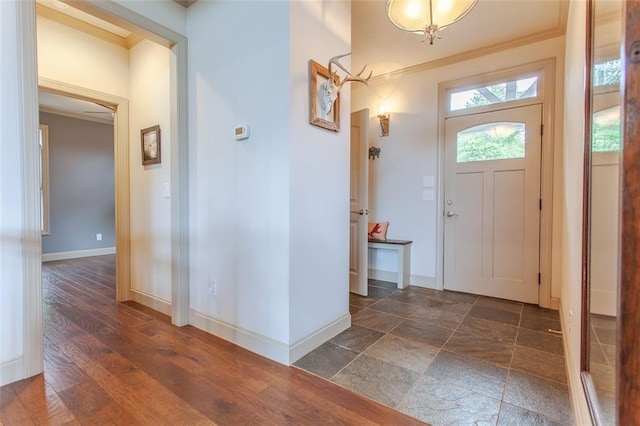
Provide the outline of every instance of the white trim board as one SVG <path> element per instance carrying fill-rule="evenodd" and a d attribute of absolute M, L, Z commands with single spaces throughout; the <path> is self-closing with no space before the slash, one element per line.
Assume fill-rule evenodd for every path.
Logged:
<path fill-rule="evenodd" d="M 24 357 L 19 357 L 7 361 L 1 364 L 0 365 L 0 387 L 8 384 L 22 379 L 25 377 L 24 368 Z"/>
<path fill-rule="evenodd" d="M 21 359 L 22 368 L 18 369 L 23 379 L 40 373 L 44 370 L 43 351 L 42 288 L 41 281 L 41 224 L 40 177 L 38 133 L 39 128 L 38 109 L 38 80 L 37 73 L 36 36 L 35 1 L 19 1 L 17 7 L 18 20 L 17 25 L 20 56 L 19 61 L 19 83 L 22 102 L 19 115 L 21 121 L 22 153 L 23 230 L 22 235 L 23 303 L 23 350 Z"/>
<path fill-rule="evenodd" d="M 561 302 L 559 308 L 561 327 L 563 331 L 562 337 L 567 381 L 570 397 L 575 424 L 580 425 L 584 425 L 591 424 L 591 418 L 587 406 L 586 398 L 579 372 L 578 375 L 572 374 L 573 371 L 579 371 L 579 368 L 576 368 L 573 361 L 574 357 L 570 354 L 568 341 L 569 335 L 566 331 L 568 330 L 568 325 L 564 320 L 564 314 Z"/>
<path fill-rule="evenodd" d="M 348 313 L 291 346 L 281 342 L 232 325 L 223 321 L 216 319 L 191 309 L 189 319 L 189 323 L 193 326 L 257 354 L 263 356 L 281 364 L 288 366 L 331 338 L 337 335 L 351 326 L 351 317 Z"/>
<path fill-rule="evenodd" d="M 431 277 L 411 274 L 409 282 L 411 286 L 421 287 L 426 288 L 438 290 L 443 290 L 437 287 L 437 283 L 435 277 Z M 385 281 L 396 283 L 398 278 L 397 272 L 393 271 L 389 271 L 374 269 L 369 268 L 368 271 L 368 278 L 376 280 Z"/>
<path fill-rule="evenodd" d="M 136 302 L 169 316 L 171 316 L 171 311 L 172 307 L 170 302 L 144 292 L 132 288 L 130 291 L 131 299 Z"/>
<path fill-rule="evenodd" d="M 62 252 L 48 253 L 42 253 L 42 262 L 46 262 L 62 260 L 87 257 L 116 254 L 116 247 L 109 247 L 107 248 L 89 249 L 83 250 Z"/>
<path fill-rule="evenodd" d="M 291 346 L 289 350 L 289 366 L 325 342 L 351 327 L 351 315 L 348 313 L 339 318 L 296 343 Z"/>

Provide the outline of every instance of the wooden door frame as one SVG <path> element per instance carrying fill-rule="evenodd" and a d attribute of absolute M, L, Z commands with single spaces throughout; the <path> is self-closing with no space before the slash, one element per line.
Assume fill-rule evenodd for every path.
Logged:
<path fill-rule="evenodd" d="M 441 83 L 438 86 L 439 109 L 438 114 L 438 188 L 436 233 L 437 237 L 436 254 L 436 289 L 444 290 L 444 175 L 445 119 L 457 115 L 465 115 L 471 112 L 453 113 L 448 110 L 448 95 L 454 89 L 476 85 L 525 74 L 539 73 L 538 87 L 542 88 L 536 98 L 499 105 L 478 108 L 472 112 L 486 112 L 496 109 L 542 103 L 544 132 L 542 136 L 541 171 L 541 192 L 542 206 L 540 218 L 540 264 L 541 282 L 539 288 L 539 305 L 546 308 L 559 309 L 559 298 L 552 298 L 552 242 L 553 196 L 553 169 L 555 125 L 555 85 L 556 63 L 555 57 L 499 71 Z"/>
<path fill-rule="evenodd" d="M 91 101 L 95 101 L 114 107 L 114 165 L 115 187 L 115 233 L 116 259 L 116 297 L 118 301 L 130 300 L 130 283 L 131 261 L 130 238 L 130 214 L 129 141 L 129 103 L 127 99 L 116 96 L 54 80 L 42 77 L 38 79 L 39 87 L 45 91 L 65 96 Z"/>
<path fill-rule="evenodd" d="M 616 383 L 616 400 L 617 425 L 640 424 L 640 388 L 637 384 L 640 376 L 640 339 L 637 338 L 640 327 L 640 266 L 640 167 L 640 83 L 640 64 L 637 60 L 640 55 L 633 53 L 640 49 L 640 1 L 624 1 L 622 46 L 623 62 L 622 96 L 623 148 L 622 168 L 620 244 L 621 252 L 618 295 Z"/>
<path fill-rule="evenodd" d="M 23 155 L 23 233 L 23 281 L 24 285 L 23 334 L 23 355 L 19 375 L 25 378 L 43 372 L 43 341 L 40 214 L 38 152 L 38 89 L 36 15 L 34 1 L 18 1 L 17 6 L 17 35 L 20 54 L 20 75 L 18 83 L 22 97 L 21 120 Z M 171 128 L 171 186 L 173 190 L 171 201 L 171 253 L 172 323 L 181 326 L 189 323 L 189 261 L 188 181 L 187 38 L 151 20 L 109 0 L 83 0 L 72 5 L 91 14 L 124 27 L 141 29 L 144 36 L 171 50 L 171 121 L 176 124 Z"/>

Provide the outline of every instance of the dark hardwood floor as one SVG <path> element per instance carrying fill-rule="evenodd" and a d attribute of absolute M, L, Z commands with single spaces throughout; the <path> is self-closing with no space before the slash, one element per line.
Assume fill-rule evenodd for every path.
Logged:
<path fill-rule="evenodd" d="M 278 364 L 190 326 L 179 328 L 172 325 L 168 317 L 138 304 L 115 302 L 115 261 L 113 255 L 46 263 L 43 267 L 45 373 L 0 388 L 0 425 L 125 424 L 175 425 L 180 424 L 260 425 L 303 424 L 316 425 L 336 424 L 359 425 L 375 424 L 396 425 L 422 424 L 416 420 L 301 370 Z"/>

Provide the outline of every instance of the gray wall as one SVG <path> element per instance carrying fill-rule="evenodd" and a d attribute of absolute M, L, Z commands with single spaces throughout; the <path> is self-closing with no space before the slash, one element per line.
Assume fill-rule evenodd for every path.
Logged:
<path fill-rule="evenodd" d="M 115 246 L 114 160 L 114 141 L 113 126 L 41 112 L 39 123 L 49 125 L 50 202 L 50 235 L 43 236 L 42 253 L 52 253 L 112 247 Z M 102 241 L 96 241 L 96 233 L 102 233 L 103 237 Z"/>

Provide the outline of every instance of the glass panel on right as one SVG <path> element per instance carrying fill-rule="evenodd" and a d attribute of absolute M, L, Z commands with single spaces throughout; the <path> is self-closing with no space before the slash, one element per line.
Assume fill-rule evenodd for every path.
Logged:
<path fill-rule="evenodd" d="M 617 294 L 619 243 L 618 230 L 619 224 L 619 185 L 621 138 L 620 87 L 622 72 L 620 56 L 622 1 L 593 1 L 594 9 L 593 36 L 593 57 L 591 107 L 592 114 L 591 131 L 590 212 L 590 243 L 589 288 L 590 295 L 589 318 L 590 347 L 588 368 L 596 394 L 600 425 L 615 424 L 615 398 L 616 338 Z"/>

